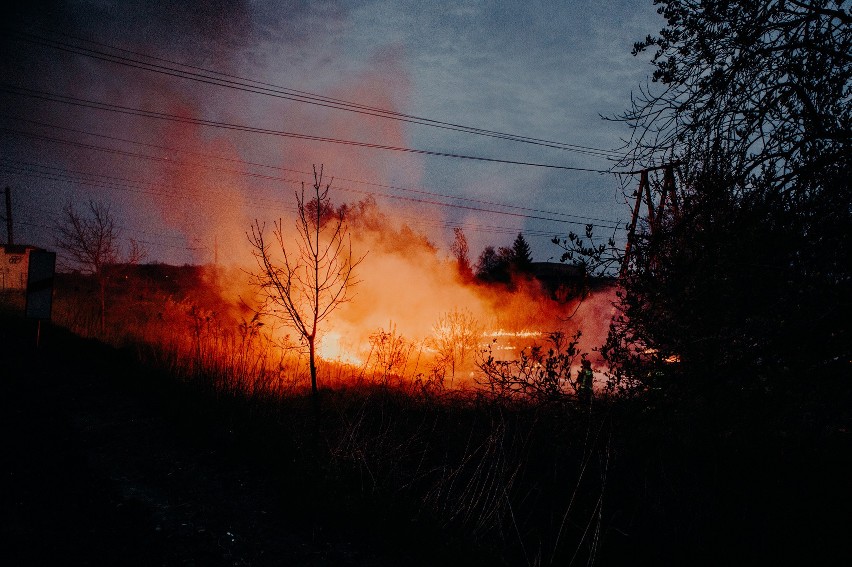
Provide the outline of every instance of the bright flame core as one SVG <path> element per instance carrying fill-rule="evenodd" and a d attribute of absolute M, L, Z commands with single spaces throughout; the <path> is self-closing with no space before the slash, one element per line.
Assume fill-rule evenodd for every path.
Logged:
<path fill-rule="evenodd" d="M 353 353 L 353 348 L 345 346 L 346 341 L 339 332 L 331 331 L 322 336 L 317 346 L 317 355 L 322 359 L 326 361 L 359 366 L 363 365 L 363 360 Z"/>

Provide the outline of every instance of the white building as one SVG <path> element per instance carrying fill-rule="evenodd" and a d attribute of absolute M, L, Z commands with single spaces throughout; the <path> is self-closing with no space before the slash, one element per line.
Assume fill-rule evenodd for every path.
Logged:
<path fill-rule="evenodd" d="M 27 278 L 30 253 L 34 250 L 39 250 L 36 246 L 20 245 L 2 245 L 0 259 L 0 291 L 25 290 L 27 285 Z"/>

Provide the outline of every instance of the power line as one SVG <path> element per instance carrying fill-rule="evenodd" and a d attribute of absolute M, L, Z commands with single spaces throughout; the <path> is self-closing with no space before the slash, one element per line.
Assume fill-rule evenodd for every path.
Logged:
<path fill-rule="evenodd" d="M 415 154 L 466 160 L 543 168 L 606 174 L 617 173 L 610 170 L 569 166 L 484 157 L 448 152 L 442 152 L 335 138 L 311 135 L 210 120 L 189 118 L 167 113 L 151 111 L 52 93 L 0 83 L 0 92 L 53 102 L 135 116 L 222 129 L 303 140 Z"/>
<path fill-rule="evenodd" d="M 160 242 L 146 240 L 134 239 L 138 243 L 165 248 L 177 249 L 177 250 L 200 251 L 204 249 L 202 248 L 173 245 Z M 31 227 L 51 230 L 55 229 L 55 227 L 29 221 L 16 221 L 18 224 Z M 129 232 L 142 232 L 120 227 L 116 227 L 121 230 Z"/>
<path fill-rule="evenodd" d="M 17 31 L 12 34 L 21 41 L 134 68 L 208 84 L 329 108 L 420 125 L 529 144 L 600 157 L 613 161 L 620 161 L 624 156 L 622 152 L 525 136 L 474 127 L 407 114 L 289 88 L 158 57 L 120 48 L 107 44 L 55 32 L 51 32 L 64 37 L 137 57 L 136 59 L 68 43 L 30 33 Z M 139 57 L 169 65 L 164 65 L 138 59 Z"/>
<path fill-rule="evenodd" d="M 507 227 L 498 227 L 486 225 L 474 225 L 465 225 L 465 228 L 475 232 L 490 234 L 516 234 L 521 233 L 530 237 L 545 237 L 549 239 L 553 236 L 551 232 L 526 230 L 522 231 Z M 181 246 L 149 240 L 135 239 L 140 243 L 161 247 L 192 251 L 201 251 L 207 248 L 203 245 L 199 247 Z M 37 174 L 29 172 L 9 170 L 0 165 L 0 171 L 21 175 L 25 175 L 33 178 L 70 182 L 74 179 Z M 460 225 L 453 223 L 428 222 L 417 218 L 415 223 L 405 222 L 406 226 L 411 224 L 432 227 L 453 228 Z M 121 231 L 149 235 L 155 234 L 165 238 L 177 240 L 182 238 L 163 235 L 161 233 L 128 228 L 124 226 L 116 225 Z M 52 230 L 56 227 L 32 222 L 20 221 L 18 224 Z M 105 188 L 127 190 L 120 187 L 110 187 L 89 182 L 82 181 L 81 184 Z M 50 216 L 56 218 L 56 213 L 51 212 L 40 209 Z M 140 191 L 136 192 L 164 195 L 163 193 Z M 176 194 L 169 194 L 169 196 L 181 196 Z M 199 240 L 196 236 L 191 240 Z"/>
<path fill-rule="evenodd" d="M 439 206 L 444 206 L 455 209 L 490 213 L 523 218 L 534 220 L 538 220 L 579 225 L 583 225 L 592 224 L 604 228 L 611 228 L 615 229 L 620 227 L 616 226 L 588 223 L 553 218 L 527 214 L 515 213 L 507 211 L 501 211 L 457 204 L 448 204 L 426 199 L 420 199 L 389 194 L 385 194 L 381 196 L 394 199 Z M 376 193 L 351 188 L 337 187 L 340 190 L 371 195 Z"/>
<path fill-rule="evenodd" d="M 1 116 L 14 120 L 61 130 L 152 148 L 165 151 L 188 154 L 209 159 L 215 159 L 227 162 L 253 166 L 311 176 L 311 172 L 276 166 L 200 152 L 141 142 L 125 138 L 118 137 L 27 119 L 15 117 L 0 113 Z M 336 177 L 339 181 L 344 181 L 387 189 L 407 192 L 435 197 L 444 198 L 492 206 L 498 206 L 522 211 L 574 218 L 586 221 L 609 223 L 618 223 L 614 220 L 565 213 L 507 204 L 498 202 L 457 196 L 417 189 L 384 184 L 343 177 Z"/>
<path fill-rule="evenodd" d="M 429 199 L 416 198 L 372 191 L 361 190 L 338 185 L 332 187 L 338 190 L 399 200 L 465 210 L 552 222 L 580 225 L 584 226 L 590 224 L 604 228 L 620 229 L 619 223 L 610 221 L 614 224 L 607 224 L 591 222 L 582 222 L 508 211 L 504 211 L 460 204 L 446 203 Z M 7 131 L 53 142 L 102 151 L 119 155 L 149 159 L 174 165 L 180 165 L 191 166 L 211 170 L 237 174 L 265 180 L 298 184 L 303 181 L 232 169 L 214 167 L 198 163 L 186 162 L 154 156 L 77 142 L 46 136 L 17 131 L 10 129 L 0 128 L 0 131 Z"/>
<path fill-rule="evenodd" d="M 158 231 L 149 231 L 138 229 L 130 229 L 125 226 L 117 225 L 115 227 L 124 232 L 130 232 L 138 234 L 152 235 L 171 240 L 186 240 L 186 235 L 176 236 L 165 235 Z M 51 217 L 54 223 L 60 222 L 61 217 L 61 213 L 59 214 L 55 211 L 50 211 L 40 207 L 29 207 L 30 210 L 39 211 L 48 217 Z M 156 243 L 159 245 L 180 248 L 184 248 L 163 243 Z M 201 248 L 185 248 L 189 250 L 201 250 Z M 42 225 L 40 226 L 43 228 L 55 228 Z M 139 242 L 144 242 L 140 240 Z"/>
<path fill-rule="evenodd" d="M 209 201 L 209 192 L 202 194 L 184 192 L 162 191 L 155 191 L 128 184 L 115 182 L 114 177 L 95 174 L 86 174 L 79 176 L 63 173 L 64 169 L 38 164 L 26 164 L 30 167 L 12 166 L 0 164 L 0 172 L 32 178 L 91 186 L 91 187 L 168 197 Z M 518 230 L 517 228 L 467 223 L 463 225 L 458 223 L 444 222 L 431 222 L 421 217 L 408 217 L 404 215 L 394 215 L 397 219 L 401 220 L 405 219 L 405 224 L 444 228 L 450 228 L 461 227 L 475 232 L 495 234 L 515 234 L 520 233 L 533 237 L 541 237 L 552 238 L 557 231 L 529 230 Z M 267 211 L 269 204 L 281 205 L 281 201 L 249 199 L 245 199 L 245 203 L 253 203 Z M 167 187 L 160 184 L 154 184 L 133 181 L 136 183 L 157 187 Z M 54 171 L 43 172 L 31 169 L 32 166 Z M 145 231 L 127 229 L 134 233 L 156 234 Z M 283 206 L 288 212 L 294 212 L 296 208 Z M 107 179 L 105 181 L 97 181 L 99 177 Z M 86 179 L 85 175 L 96 179 Z M 18 161 L 6 159 L 2 161 Z M 414 222 L 407 220 L 413 218 Z"/>
<path fill-rule="evenodd" d="M 148 195 L 205 201 L 209 202 L 211 194 L 229 198 L 233 196 L 218 192 L 205 191 L 203 194 L 186 191 L 179 192 L 167 191 L 156 191 L 143 187 L 146 186 L 177 190 L 172 187 L 160 184 L 126 179 L 102 175 L 71 171 L 49 166 L 24 162 L 17 162 L 21 165 L 8 165 L 0 163 L 0 171 L 43 179 L 85 185 L 97 188 L 114 189 Z M 295 208 L 286 206 L 280 201 L 269 199 L 259 199 L 245 198 L 243 201 L 265 208 L 271 205 L 281 206 L 284 211 L 295 212 Z M 117 180 L 127 180 L 131 184 L 118 182 Z M 17 161 L 0 158 L 4 161 L 12 162 Z M 33 167 L 44 169 L 49 171 L 39 171 Z"/>
<path fill-rule="evenodd" d="M 69 170 L 59 168 L 4 158 L 0 158 L 0 161 L 13 162 L 12 166 L 0 164 L 0 170 L 8 173 L 25 174 L 44 179 L 67 182 L 74 182 L 95 187 L 125 190 L 145 194 L 183 198 L 193 198 L 197 200 L 209 201 L 210 190 L 203 194 L 186 192 L 179 193 L 151 191 L 139 187 L 138 185 L 146 185 L 156 187 L 168 187 L 163 185 L 140 181 L 82 172 L 76 172 L 64 173 Z M 280 205 L 284 202 L 275 200 L 244 198 L 245 202 L 254 203 L 261 207 L 270 204 Z M 457 208 L 453 205 L 437 202 L 432 202 L 389 195 L 382 195 L 387 197 L 410 200 L 421 203 Z M 543 217 L 526 217 L 550 222 L 582 224 L 558 219 L 551 219 Z M 355 189 L 337 187 L 341 190 L 371 195 L 372 193 Z M 615 230 L 624 230 L 618 225 L 595 225 L 601 228 L 607 228 Z M 27 168 L 36 167 L 53 171 L 42 172 Z M 513 233 L 516 229 L 505 227 L 492 227 L 503 229 Z M 294 208 L 284 205 L 283 209 L 294 213 Z M 448 228 L 461 225 L 447 223 L 442 226 Z M 279 179 L 293 184 L 299 181 Z M 478 209 L 473 210 L 488 212 L 501 212 Z M 128 185 L 119 181 L 127 181 L 135 184 Z M 85 177 L 95 177 L 94 181 Z M 105 181 L 97 181 L 100 177 Z M 213 193 L 229 197 L 221 193 Z M 74 177 L 73 173 L 79 174 Z"/>

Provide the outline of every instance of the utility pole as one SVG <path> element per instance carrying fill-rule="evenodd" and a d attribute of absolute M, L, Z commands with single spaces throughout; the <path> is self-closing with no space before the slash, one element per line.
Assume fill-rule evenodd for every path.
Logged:
<path fill-rule="evenodd" d="M 635 238 L 635 231 L 643 198 L 646 202 L 647 208 L 647 216 L 651 235 L 660 228 L 660 223 L 667 205 L 677 215 L 679 206 L 675 184 L 674 168 L 680 163 L 676 162 L 669 164 L 648 168 L 631 173 L 638 173 L 640 177 L 639 187 L 635 193 L 636 199 L 631 220 L 629 227 L 626 246 L 620 274 L 621 278 L 625 275 L 629 262 L 632 243 Z M 655 208 L 653 200 L 651 185 L 649 179 L 649 172 L 663 169 L 663 181 L 660 193 L 659 205 Z"/>
<path fill-rule="evenodd" d="M 8 185 L 5 189 L 6 219 L 7 231 L 7 244 L 10 246 L 14 244 L 13 231 L 12 213 L 11 200 L 11 191 Z"/>

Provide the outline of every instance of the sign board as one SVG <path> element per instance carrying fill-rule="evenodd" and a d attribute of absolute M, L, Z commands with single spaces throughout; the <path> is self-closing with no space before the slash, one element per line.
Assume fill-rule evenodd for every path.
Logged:
<path fill-rule="evenodd" d="M 53 252 L 34 250 L 29 254 L 29 261 L 26 300 L 26 318 L 47 319 L 51 318 L 53 287 L 56 258 L 56 254 Z"/>

